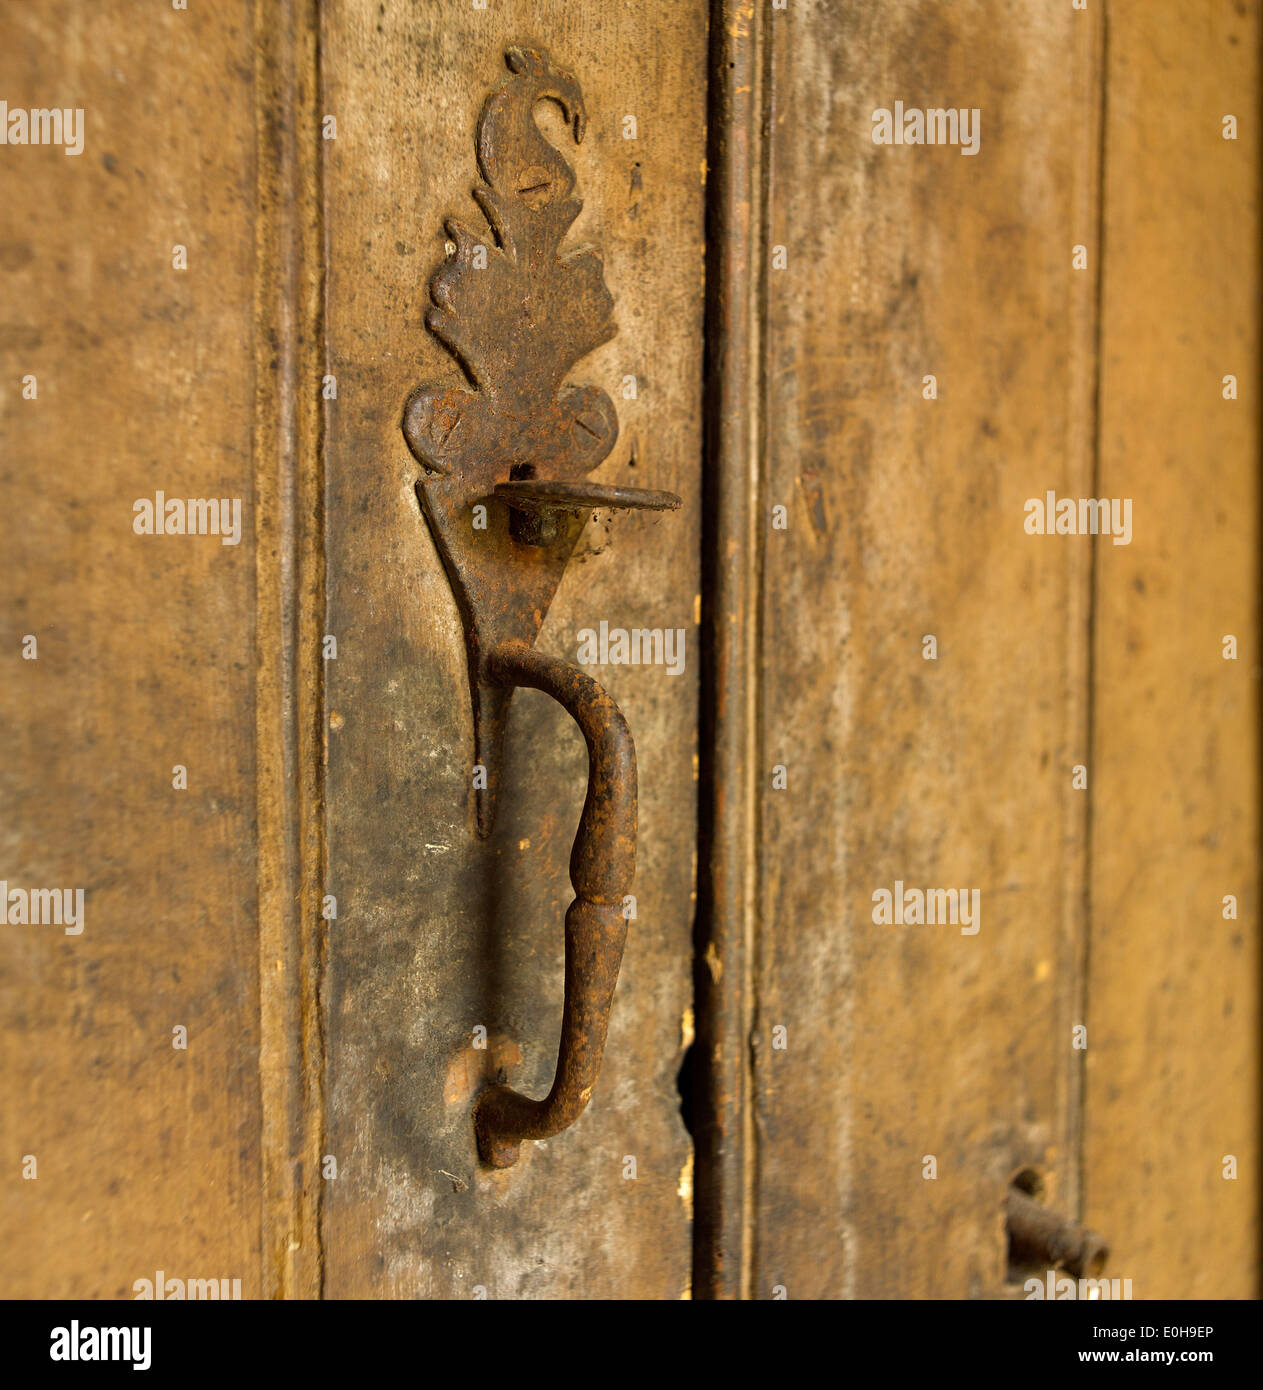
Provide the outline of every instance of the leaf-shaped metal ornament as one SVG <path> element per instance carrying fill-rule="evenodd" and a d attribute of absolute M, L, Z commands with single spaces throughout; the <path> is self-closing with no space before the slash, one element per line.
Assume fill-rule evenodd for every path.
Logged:
<path fill-rule="evenodd" d="M 431 278 L 427 326 L 460 361 L 476 391 L 422 387 L 412 394 L 405 418 L 405 433 L 418 460 L 438 473 L 448 473 L 478 455 L 513 453 L 512 462 L 532 464 L 551 476 L 574 477 L 590 470 L 607 456 L 617 437 L 617 419 L 610 397 L 595 387 L 561 387 L 565 376 L 581 358 L 614 336 L 613 305 L 598 252 L 588 245 L 562 253 L 560 244 L 582 208 L 571 166 L 539 130 L 533 113 L 540 100 L 554 100 L 562 110 L 578 144 L 583 139 L 587 117 L 578 83 L 539 50 L 510 48 L 506 56 L 512 76 L 484 105 L 477 132 L 478 167 L 486 182 L 472 191 L 488 220 L 490 235 L 479 236 L 453 217 L 444 224 L 455 250 Z"/>
<path fill-rule="evenodd" d="M 562 251 L 563 240 L 581 210 L 573 168 L 536 125 L 535 108 L 543 100 L 558 104 L 577 145 L 584 137 L 587 116 L 578 82 L 540 49 L 511 46 L 505 55 L 510 77 L 485 101 L 477 127 L 477 163 L 484 182 L 472 190 L 489 226 L 482 237 L 455 219 L 447 219 L 448 256 L 432 277 L 426 325 L 461 364 L 469 385 L 420 385 L 406 401 L 402 427 L 411 451 L 427 472 L 416 491 L 453 585 L 466 630 L 478 762 L 484 769 L 486 787 L 475 785 L 479 834 L 491 829 L 510 689 L 488 678 L 485 656 L 502 639 L 534 642 L 583 525 L 584 515 L 594 507 L 678 507 L 674 495 L 581 482 L 611 453 L 619 425 L 612 400 L 597 386 L 566 384 L 567 374 L 582 358 L 616 334 L 612 303 L 598 250 L 588 245 Z"/>

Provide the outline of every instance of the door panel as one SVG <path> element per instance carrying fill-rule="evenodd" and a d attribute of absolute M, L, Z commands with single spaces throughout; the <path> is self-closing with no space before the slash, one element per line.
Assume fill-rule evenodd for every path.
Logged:
<path fill-rule="evenodd" d="M 137 1279 L 236 1277 L 248 1298 L 262 1292 L 255 734 L 254 320 L 254 39 L 251 4 L 220 5 L 217 23 L 156 8 L 139 24 L 131 4 L 5 6 L 0 86 L 11 109 L 62 103 L 85 112 L 82 153 L 35 145 L 5 147 L 0 202 L 0 475 L 8 524 L 2 586 L 5 831 L 0 876 L 11 888 L 84 890 L 82 931 L 7 922 L 0 962 L 0 1129 L 7 1146 L 0 1205 L 5 1297 L 132 1298 Z M 226 498 L 241 505 L 238 544 L 213 535 L 136 534 L 134 502 Z M 175 269 L 174 246 L 186 248 L 188 269 Z M 35 659 L 22 659 L 25 637 L 36 638 Z"/>
<path fill-rule="evenodd" d="M 1069 788 L 1085 739 L 1088 549 L 1025 536 L 1022 500 L 1047 490 L 1083 495 L 1091 483 L 1092 280 L 1070 273 L 1070 247 L 1093 228 L 1095 28 L 1069 12 L 986 4 L 819 6 L 764 25 L 769 77 L 765 402 L 767 439 L 761 596 L 760 877 L 751 1043 L 756 1168 L 749 1291 L 754 1297 L 924 1297 L 997 1295 L 1004 1280 L 1003 1197 L 1012 1173 L 1037 1166 L 1061 1201 L 1074 1202 L 1078 1080 L 1069 1044 L 1080 982 L 1086 802 Z M 964 106 L 982 111 L 980 149 L 875 146 L 871 113 L 900 100 L 908 107 Z M 980 889 L 981 927 L 878 924 L 873 894 L 906 888 Z M 776 244 L 787 248 L 784 271 L 769 261 Z M 787 508 L 787 529 L 773 529 L 775 506 Z"/>
<path fill-rule="evenodd" d="M 680 1114 L 677 1074 L 691 1033 L 690 966 L 693 910 L 706 8 L 699 3 L 674 7 L 668 45 L 657 6 L 497 5 L 485 11 L 363 3 L 326 8 L 321 46 L 325 109 L 338 115 L 338 139 L 326 143 L 327 343 L 339 396 L 326 412 L 328 619 L 339 653 L 328 665 L 328 892 L 338 899 L 324 982 L 330 1151 L 340 1171 L 324 1195 L 325 1290 L 329 1296 L 679 1298 L 689 1290 L 691 1144 Z M 536 42 L 581 83 L 589 128 L 577 150 L 545 112 L 538 119 L 574 166 L 584 207 L 569 240 L 600 245 L 620 332 L 570 374 L 603 387 L 618 406 L 622 434 L 598 479 L 676 490 L 686 501 L 675 515 L 624 513 L 590 522 L 542 629 L 539 648 L 574 661 L 582 628 L 679 628 L 687 634 L 684 671 L 616 664 L 592 669 L 624 711 L 636 741 L 641 786 L 636 900 L 599 1087 L 586 1114 L 550 1142 L 525 1145 L 516 1168 L 492 1172 L 478 1166 L 471 1111 L 482 1081 L 502 1070 L 514 1087 L 543 1096 L 552 1080 L 562 1003 L 562 918 L 572 895 L 566 866 L 585 791 L 587 754 L 568 716 L 543 694 L 521 690 L 513 697 L 498 825 L 486 844 L 473 836 L 470 793 L 474 756 L 464 641 L 452 590 L 413 495 L 420 471 L 399 430 L 404 398 L 422 381 L 462 381 L 458 367 L 423 326 L 429 277 L 442 256 L 444 219 L 485 226 L 472 198 L 476 122 L 484 100 L 506 78 L 505 48 Z"/>
<path fill-rule="evenodd" d="M 763 300 L 743 437 L 766 442 L 748 456 L 721 435 L 719 467 L 748 481 L 743 505 L 726 498 L 717 546 L 748 547 L 759 585 L 728 584 L 714 630 L 747 629 L 761 679 L 756 701 L 720 710 L 716 747 L 748 751 L 750 813 L 717 790 L 703 943 L 740 987 L 706 992 L 720 1161 L 699 1172 L 699 1277 L 721 1294 L 761 1297 L 1013 1297 L 1002 1206 L 1009 1181 L 1023 1171 L 1053 1207 L 1100 1230 L 1114 1250 L 1106 1273 L 1131 1280 L 1136 1297 L 1249 1296 L 1255 1291 L 1258 976 L 1255 919 L 1257 859 L 1257 411 L 1248 387 L 1225 402 L 1222 376 L 1252 382 L 1257 356 L 1257 5 L 1225 6 L 1213 21 L 1175 5 L 1022 7 L 982 4 L 727 6 L 751 82 L 749 187 L 767 191 L 747 260 Z M 875 144 L 872 115 L 893 105 L 980 109 L 980 149 Z M 1027 533 L 1028 500 L 1125 497 L 1135 507 L 1132 539 Z M 874 892 L 977 886 L 981 930 L 875 921 Z M 1223 140 L 1223 115 L 1241 111 L 1241 136 Z M 1241 641 L 1236 663 L 1220 656 L 1227 633 Z M 1240 916 L 1222 921 L 1222 895 L 1232 893 Z"/>

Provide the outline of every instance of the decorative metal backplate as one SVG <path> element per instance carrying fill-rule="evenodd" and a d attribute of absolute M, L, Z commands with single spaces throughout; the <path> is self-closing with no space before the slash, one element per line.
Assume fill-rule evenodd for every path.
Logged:
<path fill-rule="evenodd" d="M 411 451 L 427 471 L 416 491 L 443 558 L 465 621 L 478 762 L 487 769 L 487 789 L 476 796 L 478 830 L 485 836 L 491 827 L 510 690 L 489 680 L 485 656 L 499 640 L 514 638 L 533 644 L 579 534 L 592 500 L 557 507 L 545 526 L 523 529 L 522 516 L 493 494 L 497 484 L 532 478 L 572 485 L 608 457 L 618 435 L 614 403 L 599 387 L 563 384 L 573 365 L 617 332 L 599 253 L 589 245 L 563 251 L 560 244 L 581 210 L 572 168 L 535 124 L 536 104 L 548 99 L 560 106 L 577 144 L 584 136 L 586 117 L 580 85 L 542 50 L 511 46 L 505 56 L 511 77 L 486 100 L 477 127 L 477 163 L 484 182 L 472 191 L 490 226 L 482 237 L 454 218 L 446 221 L 448 256 L 431 278 L 427 326 L 461 364 L 469 385 L 420 385 L 407 400 L 402 426 Z M 474 507 L 486 507 L 486 530 L 474 529 Z"/>

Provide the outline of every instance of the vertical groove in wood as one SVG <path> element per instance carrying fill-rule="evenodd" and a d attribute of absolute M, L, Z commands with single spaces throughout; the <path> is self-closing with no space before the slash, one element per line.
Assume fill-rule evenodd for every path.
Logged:
<path fill-rule="evenodd" d="M 318 0 L 285 0 L 280 7 L 259 6 L 255 18 L 258 215 L 256 227 L 256 394 L 255 439 L 257 550 L 256 690 L 261 1103 L 262 1109 L 262 1291 L 269 1297 L 318 1297 L 321 1291 L 320 1208 L 323 1056 L 318 1003 L 322 926 L 320 915 L 322 886 L 323 466 L 321 412 L 323 251 L 318 183 L 320 170 Z"/>
<path fill-rule="evenodd" d="M 738 1298 L 747 1293 L 751 1267 L 751 1180 L 750 1035 L 757 868 L 757 747 L 760 441 L 762 194 L 765 135 L 762 117 L 759 36 L 764 13 L 749 0 L 715 0 L 711 13 L 707 224 L 706 383 L 703 628 L 710 640 L 702 681 L 700 874 L 696 972 L 697 1036 L 695 1059 L 697 1172 L 694 1242 L 694 1295 L 704 1298 Z"/>
<path fill-rule="evenodd" d="M 1090 396 L 1085 400 L 1083 414 L 1089 434 L 1086 444 L 1090 454 L 1090 496 L 1101 497 L 1101 374 L 1102 322 L 1106 252 L 1105 192 L 1108 110 L 1109 8 L 1103 5 L 1090 17 L 1086 28 L 1091 52 L 1083 69 L 1082 90 L 1095 92 L 1095 125 L 1090 127 L 1091 149 L 1084 162 L 1094 172 L 1083 183 L 1093 201 L 1084 211 L 1085 222 L 1094 226 L 1094 256 L 1090 342 L 1084 354 L 1090 364 Z M 1073 902 L 1076 919 L 1070 930 L 1072 984 L 1068 992 L 1073 1017 L 1062 1020 L 1062 1032 L 1077 1022 L 1089 1027 L 1092 928 L 1092 868 L 1094 788 L 1090 779 L 1080 822 L 1066 829 L 1079 837 L 1084 849 L 1078 871 L 1077 895 L 1068 884 L 1064 899 L 1069 908 Z M 1084 1052 L 1073 1052 L 1066 1101 L 1066 1135 L 1070 1156 L 1066 1166 L 1065 1211 L 1088 1223 L 1093 1218 L 1083 1208 L 1087 1091 Z M 1097 548 L 1093 544 L 1087 559 L 1086 645 L 1083 655 L 1082 736 L 1086 766 L 1092 770 L 1095 752 L 1096 630 L 1099 590 Z"/>
<path fill-rule="evenodd" d="M 753 849 L 746 868 L 750 907 L 745 986 L 747 1000 L 742 1039 L 748 1067 L 748 1097 L 745 1130 L 747 1156 L 743 1202 L 745 1241 L 742 1298 L 755 1299 L 760 1233 L 757 1217 L 763 1135 L 758 1104 L 760 1051 L 759 1042 L 767 1022 L 761 1018 L 761 984 L 765 970 L 763 852 L 765 829 L 763 789 L 770 768 L 763 715 L 766 705 L 763 677 L 768 651 L 766 628 L 765 541 L 768 526 L 767 457 L 771 415 L 770 352 L 769 260 L 773 241 L 772 200 L 775 116 L 774 51 L 770 10 L 763 4 L 758 12 L 754 60 L 757 125 L 756 206 L 759 230 L 749 274 L 757 289 L 749 308 L 751 323 L 751 370 L 756 393 L 750 428 L 749 504 L 749 539 L 755 597 L 754 621 L 750 639 L 754 673 L 750 695 L 747 774 L 753 819 Z"/>

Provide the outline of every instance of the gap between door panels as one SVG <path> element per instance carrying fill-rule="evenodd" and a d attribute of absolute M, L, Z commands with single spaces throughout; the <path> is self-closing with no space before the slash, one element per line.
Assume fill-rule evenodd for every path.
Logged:
<path fill-rule="evenodd" d="M 771 29 L 769 6 L 746 0 L 713 0 L 710 18 L 703 491 L 703 659 L 699 714 L 699 874 L 694 966 L 696 1029 L 689 1084 L 695 1152 L 693 1297 L 704 1299 L 740 1299 L 752 1296 L 755 1163 L 752 1038 L 754 1028 L 759 826 L 758 770 L 763 764 L 758 709 L 763 553 L 762 502 L 766 380 L 762 335 L 766 307 L 768 139 L 770 113 Z"/>

